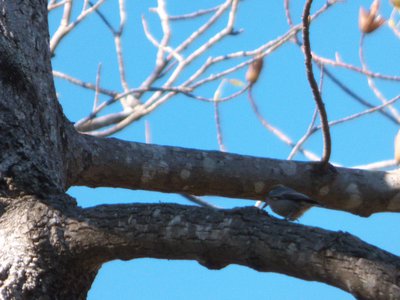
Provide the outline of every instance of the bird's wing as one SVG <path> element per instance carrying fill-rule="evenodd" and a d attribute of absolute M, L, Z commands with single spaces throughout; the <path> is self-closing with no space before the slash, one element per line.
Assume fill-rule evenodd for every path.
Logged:
<path fill-rule="evenodd" d="M 291 191 L 286 193 L 283 193 L 282 196 L 283 197 L 290 200 L 303 202 L 315 206 L 323 206 L 323 205 L 307 196 L 294 190 Z"/>

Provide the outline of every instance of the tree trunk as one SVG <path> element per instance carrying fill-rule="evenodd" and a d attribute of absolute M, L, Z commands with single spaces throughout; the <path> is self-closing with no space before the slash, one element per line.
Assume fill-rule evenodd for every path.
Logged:
<path fill-rule="evenodd" d="M 85 299 L 88 291 L 101 264 L 92 264 L 87 258 L 81 258 L 71 253 L 65 231 L 65 213 L 73 202 L 68 197 L 53 197 L 45 201 L 33 196 L 20 196 L 22 197 L 0 198 L 2 204 L 8 203 L 0 218 L 0 291 L 1 299 Z"/>

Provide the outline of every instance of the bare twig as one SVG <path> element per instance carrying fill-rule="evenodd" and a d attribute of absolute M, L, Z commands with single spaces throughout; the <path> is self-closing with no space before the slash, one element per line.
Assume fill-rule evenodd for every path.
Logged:
<path fill-rule="evenodd" d="M 284 6 L 286 18 L 288 24 L 290 28 L 294 28 L 292 27 L 294 26 L 290 11 L 290 0 L 284 0 Z M 294 42 L 297 44 L 299 43 L 297 35 L 294 35 L 293 38 Z"/>
<path fill-rule="evenodd" d="M 83 7 L 83 9 L 79 16 L 78 16 L 74 22 L 70 22 L 71 15 L 72 9 L 72 0 L 66 0 L 64 6 L 64 11 L 62 19 L 58 28 L 52 37 L 50 43 L 50 50 L 53 55 L 56 48 L 64 37 L 79 24 L 88 16 L 99 8 L 103 4 L 105 0 L 98 0 L 92 7 L 88 8 Z"/>
<path fill-rule="evenodd" d="M 386 98 L 379 90 L 376 86 L 373 80 L 370 76 L 367 76 L 368 85 L 378 99 L 383 103 L 387 103 L 388 100 Z M 361 64 L 362 64 L 363 70 L 368 70 L 367 64 L 366 64 L 363 51 L 363 47 L 364 43 L 365 35 L 363 32 L 361 35 L 359 46 L 359 56 Z M 399 124 L 400 121 L 400 116 L 399 112 L 392 106 L 390 105 L 386 107 L 390 110 L 390 111 Z"/>
<path fill-rule="evenodd" d="M 217 139 L 219 147 L 219 150 L 222 152 L 226 152 L 226 148 L 223 141 L 223 136 L 222 131 L 220 118 L 219 105 L 218 100 L 217 100 L 215 101 L 214 102 L 214 117 L 216 126 L 217 134 Z"/>
<path fill-rule="evenodd" d="M 340 67 L 351 70 L 355 72 L 363 74 L 368 76 L 372 78 L 376 78 L 385 80 L 394 81 L 400 81 L 400 76 L 396 76 L 381 74 L 382 73 L 373 72 L 367 69 L 360 68 L 350 64 L 344 63 L 343 61 L 339 60 L 331 60 L 317 55 L 313 52 L 312 54 L 313 60 L 320 64 L 329 65 L 336 67 Z"/>
<path fill-rule="evenodd" d="M 299 149 L 307 140 L 313 134 L 314 130 L 314 124 L 315 124 L 318 112 L 318 111 L 317 107 L 314 111 L 311 122 L 310 123 L 305 134 L 303 136 L 296 144 L 293 148 L 287 159 L 290 160 L 295 156 Z M 323 81 L 325 72 L 325 68 L 322 64 L 320 67 L 320 74 L 319 91 L 322 95 Z"/>
<path fill-rule="evenodd" d="M 355 169 L 376 170 L 381 170 L 397 166 L 397 164 L 395 160 L 386 160 L 384 161 L 376 162 L 364 165 L 362 165 L 351 167 Z"/>
<path fill-rule="evenodd" d="M 118 31 L 114 35 L 114 40 L 117 58 L 120 77 L 120 81 L 124 92 L 128 92 L 130 89 L 126 79 L 125 68 L 123 53 L 121 41 L 121 37 L 123 33 L 126 21 L 126 16 L 125 5 L 124 0 L 119 0 L 119 6 L 120 22 Z M 133 94 L 129 94 L 126 98 L 121 98 L 121 103 L 125 110 L 129 109 L 133 106 L 138 105 L 138 100 L 134 98 Z"/>
<path fill-rule="evenodd" d="M 110 128 L 103 131 L 97 131 L 87 132 L 90 134 L 98 136 L 107 136 L 119 131 L 127 126 L 134 121 L 139 119 L 145 114 L 151 112 L 177 93 L 171 92 L 161 97 L 162 93 L 156 93 L 139 109 L 135 110 L 125 119 Z M 196 38 L 216 21 L 215 16 L 219 16 L 228 8 L 232 1 L 226 1 L 210 20 L 195 33 L 174 50 L 177 51 L 186 48 L 190 40 Z M 265 53 L 272 51 L 283 44 L 285 41 L 289 40 L 291 36 L 301 29 L 301 25 L 297 25 L 290 30 L 284 37 L 278 38 L 275 42 L 264 45 L 253 51 L 252 55 L 259 53 L 265 50 Z M 208 66 L 202 67 L 184 83 L 179 86 L 186 87 L 199 77 L 212 63 L 211 62 Z M 327 1 L 311 18 L 312 21 L 316 18 L 336 2 Z M 209 81 L 217 79 L 237 70 L 235 67 L 219 73 L 218 76 L 208 78 L 200 84 L 203 84 Z M 162 68 L 158 70 L 154 71 L 150 77 L 145 80 L 141 87 L 146 86 L 147 83 L 156 80 L 161 72 Z M 181 64 L 177 68 L 163 87 L 171 84 L 175 80 L 179 73 L 177 69 L 184 70 Z M 223 32 L 227 35 L 232 31 L 225 28 L 209 40 L 216 42 L 222 39 L 221 32 Z M 232 11 L 236 11 L 236 9 L 233 5 L 237 2 L 232 2 L 231 14 L 227 24 L 233 24 L 231 20 L 233 16 Z M 250 61 L 237 65 L 243 67 L 247 66 L 252 60 L 248 60 Z M 168 56 L 163 67 L 166 65 L 171 56 Z M 187 65 L 190 57 L 186 58 L 184 65 Z M 239 53 L 244 53 L 242 52 L 237 53 L 237 57 L 241 57 Z M 250 51 L 246 53 L 250 56 Z M 195 59 L 192 55 L 190 59 Z M 205 50 L 208 50 L 205 48 L 201 48 Z"/>
<path fill-rule="evenodd" d="M 388 19 L 388 24 L 389 26 L 397 37 L 400 38 L 400 36 L 399 23 L 396 24 L 395 17 L 396 14 L 399 14 L 399 9 L 395 7 L 394 7 L 391 14 L 389 21 Z"/>
<path fill-rule="evenodd" d="M 202 26 L 197 30 L 193 33 L 184 41 L 177 47 L 176 47 L 174 52 L 179 53 L 185 49 L 207 30 L 215 23 L 230 6 L 232 0 L 226 0 L 224 4 L 222 4 L 212 17 Z M 157 80 L 164 69 L 169 63 L 173 56 L 170 54 L 164 61 L 162 65 L 155 66 L 155 69 L 146 79 L 141 85 L 140 87 L 143 88 L 147 87 L 153 84 Z M 139 93 L 138 97 L 142 96 Z"/>
<path fill-rule="evenodd" d="M 88 89 L 95 91 L 97 90 L 100 93 L 113 97 L 114 97 L 119 94 L 118 93 L 104 88 L 98 87 L 95 84 L 84 82 L 80 80 L 68 75 L 58 71 L 53 70 L 53 76 L 57 77 L 64 80 L 68 81 L 71 83 L 82 87 Z"/>
<path fill-rule="evenodd" d="M 158 3 L 157 12 L 159 16 L 162 29 L 163 33 L 163 36 L 159 45 L 156 60 L 156 65 L 162 65 L 164 60 L 164 50 L 168 45 L 171 36 L 171 32 L 169 22 L 169 18 L 168 14 L 166 10 L 166 4 L 165 0 L 158 0 Z"/>
<path fill-rule="evenodd" d="M 305 134 L 299 140 L 292 149 L 287 159 L 289 160 L 293 159 L 293 158 L 299 150 L 300 150 L 302 146 L 313 133 L 315 132 L 314 127 L 314 126 L 318 112 L 318 111 L 319 110 L 315 109 L 313 114 L 312 119 L 308 128 Z"/>
<path fill-rule="evenodd" d="M 184 60 L 183 56 L 182 56 L 172 48 L 166 45 L 162 45 L 151 33 L 148 26 L 147 22 L 144 16 L 142 16 L 142 24 L 144 31 L 145 35 L 150 42 L 156 47 L 159 49 L 163 48 L 163 51 L 165 51 L 173 55 L 173 56 L 178 62 L 182 62 Z M 156 65 L 158 66 L 162 66 L 164 62 L 163 57 L 158 57 L 156 61 Z"/>
<path fill-rule="evenodd" d="M 372 113 L 377 112 L 383 109 L 387 106 L 393 104 L 399 100 L 400 99 L 400 95 L 398 95 L 387 102 L 378 106 L 374 107 L 358 113 L 353 114 L 337 120 L 331 121 L 329 122 L 329 126 L 332 127 L 349 121 L 354 120 L 363 116 L 365 116 Z M 322 128 L 323 127 L 320 125 L 313 127 L 310 133 L 310 135 L 311 135 L 318 131 L 322 129 Z"/>
<path fill-rule="evenodd" d="M 261 123 L 266 129 L 272 133 L 282 141 L 289 146 L 293 148 L 295 145 L 291 139 L 281 131 L 277 128 L 273 126 L 264 118 L 260 112 L 258 107 L 252 97 L 248 97 L 248 99 L 254 112 Z M 321 159 L 315 154 L 309 151 L 302 148 L 298 149 L 309 159 L 313 161 L 317 161 Z"/>
<path fill-rule="evenodd" d="M 111 24 L 105 16 L 100 10 L 96 10 L 95 13 L 99 16 L 102 21 L 114 36 L 115 35 L 117 34 L 117 30 L 115 30 Z M 89 3 L 92 7 L 93 5 L 93 4 L 90 0 Z"/>
<path fill-rule="evenodd" d="M 64 5 L 67 0 L 62 1 L 58 2 L 54 1 L 49 1 L 48 6 L 48 10 L 49 12 Z"/>
<path fill-rule="evenodd" d="M 124 59 L 121 38 L 123 34 L 126 22 L 126 17 L 125 0 L 119 0 L 119 11 L 120 21 L 119 26 L 117 30 L 113 28 L 111 24 L 105 16 L 100 10 L 96 10 L 96 13 L 100 18 L 113 35 L 116 53 L 120 78 L 121 85 L 125 93 L 129 91 L 130 89 L 126 79 Z M 121 103 L 124 109 L 129 110 L 134 106 L 138 104 L 138 100 L 129 92 L 126 97 L 120 98 Z M 93 4 L 89 1 L 90 5 L 93 6 Z"/>
<path fill-rule="evenodd" d="M 400 99 L 400 94 L 392 99 L 385 103 L 379 106 L 374 107 L 370 109 L 348 116 L 338 120 L 336 120 L 329 122 L 329 126 L 331 127 L 350 121 L 375 112 L 380 111 L 388 105 L 390 105 L 394 103 Z M 304 143 L 304 141 L 310 137 L 315 133 L 322 128 L 321 125 L 320 125 L 312 127 L 310 126 L 305 135 L 300 139 L 298 143 L 295 147 Z M 293 158 L 292 153 L 294 153 L 294 149 L 293 149 L 291 154 L 290 154 L 288 159 L 289 159 Z M 361 167 L 353 167 L 356 168 L 361 168 Z M 366 168 L 367 167 L 363 167 L 362 168 Z M 378 168 L 382 168 L 384 167 L 380 167 Z M 374 167 L 375 169 L 375 164 Z"/>
<path fill-rule="evenodd" d="M 145 120 L 145 140 L 146 144 L 150 144 L 151 142 L 151 135 L 150 122 L 147 120 Z"/>
<path fill-rule="evenodd" d="M 199 206 L 208 207 L 214 209 L 220 209 L 220 207 L 216 206 L 205 201 L 199 197 L 187 194 L 180 194 L 181 196 L 185 198 L 191 202 L 198 204 Z"/>
<path fill-rule="evenodd" d="M 333 81 L 336 85 L 338 87 L 344 92 L 352 98 L 361 104 L 366 107 L 372 108 L 376 107 L 374 105 L 369 102 L 358 95 L 348 87 L 341 81 L 336 77 L 327 69 L 325 67 L 325 73 L 327 77 Z M 378 112 L 380 113 L 390 120 L 396 124 L 399 124 L 399 121 L 391 115 L 384 110 L 379 110 Z"/>
<path fill-rule="evenodd" d="M 96 78 L 96 85 L 94 101 L 93 105 L 92 112 L 96 109 L 98 105 L 99 95 L 99 90 L 101 75 L 101 64 L 99 64 L 98 67 Z"/>
<path fill-rule="evenodd" d="M 165 88 L 170 88 L 181 73 L 185 66 L 189 65 L 192 61 L 202 54 L 213 45 L 232 32 L 238 3 L 238 0 L 226 1 L 227 7 L 231 6 L 231 8 L 226 26 L 219 32 L 212 37 L 204 44 L 192 52 L 183 62 L 179 63 L 177 67 L 170 76 L 163 86 Z M 118 123 L 116 125 L 101 132 L 92 132 L 92 134 L 103 136 L 107 136 L 117 132 L 123 129 L 134 121 L 139 117 L 143 117 L 142 112 L 149 112 L 159 105 L 154 105 L 157 100 L 162 94 L 162 92 L 155 92 L 146 103 L 146 109 L 140 109 L 140 113 L 138 115 L 137 111 L 132 111 L 131 115 Z M 157 76 L 153 75 L 151 76 L 151 80 L 155 80 L 161 71 L 165 63 L 161 66 L 156 68 L 158 73 Z M 182 49 L 187 47 L 186 43 L 184 42 L 174 50 L 179 53 Z M 199 32 L 208 29 L 203 26 L 196 32 L 195 36 L 197 36 Z M 168 56 L 167 61 L 170 59 Z M 224 8 L 224 5 L 220 6 Z M 150 79 L 149 77 L 146 81 Z"/>
<path fill-rule="evenodd" d="M 324 104 L 321 96 L 318 90 L 318 86 L 313 75 L 311 49 L 309 37 L 309 23 L 310 9 L 312 4 L 312 0 L 307 0 L 304 9 L 302 18 L 303 22 L 303 37 L 305 60 L 307 77 L 317 105 L 319 112 L 322 125 L 324 144 L 324 148 L 322 157 L 321 161 L 324 166 L 327 167 L 330 158 L 331 150 L 331 138 L 329 128 L 328 119 Z"/>
<path fill-rule="evenodd" d="M 212 99 L 203 97 L 195 95 L 189 91 L 191 89 L 179 88 L 170 87 L 172 88 L 147 87 L 149 88 L 142 88 L 132 89 L 126 92 L 116 95 L 99 105 L 97 107 L 90 115 L 82 119 L 75 123 L 76 128 L 81 131 L 94 130 L 98 128 L 113 124 L 106 117 L 102 117 L 94 122 L 92 120 L 96 117 L 98 113 L 108 106 L 112 105 L 120 99 L 130 94 L 159 91 L 177 93 L 181 93 L 191 98 L 202 101 L 213 103 L 215 101 Z M 247 89 L 246 87 L 226 97 L 220 98 L 218 102 L 225 102 L 233 99 L 245 92 Z M 117 114 L 122 119 L 116 118 L 114 113 L 112 119 L 118 122 L 120 121 L 129 115 L 129 111 L 122 113 Z M 87 127 L 83 125 L 90 121 L 91 121 L 90 129 L 83 129 Z M 106 122 L 104 124 L 101 122 Z M 93 125 L 96 123 L 98 125 Z"/>
<path fill-rule="evenodd" d="M 177 79 L 186 66 L 202 55 L 212 46 L 217 43 L 225 36 L 229 35 L 233 32 L 233 28 L 238 2 L 237 0 L 228 0 L 221 4 L 209 20 L 188 38 L 172 51 L 169 51 L 167 43 L 162 50 L 167 53 L 167 57 L 162 62 L 142 84 L 139 89 L 132 89 L 119 93 L 117 98 L 115 91 L 113 98 L 106 101 L 99 105 L 96 111 L 76 124 L 77 128 L 81 130 L 86 127 L 92 130 L 108 125 L 112 125 L 111 120 L 115 121 L 114 126 L 100 132 L 84 130 L 89 134 L 98 135 L 102 136 L 111 134 L 124 128 L 132 122 L 151 112 L 174 95 L 177 93 L 183 93 L 192 98 L 203 101 L 214 102 L 213 99 L 207 98 L 199 95 L 195 95 L 191 92 L 197 87 L 225 76 L 248 65 L 253 60 L 249 60 L 234 67 L 216 74 L 216 76 L 212 75 L 205 79 L 198 79 L 209 67 L 218 62 L 227 59 L 236 58 L 240 58 L 260 53 L 267 55 L 283 44 L 297 33 L 301 29 L 301 25 L 294 26 L 285 36 L 280 37 L 276 40 L 261 46 L 257 49 L 250 51 L 240 51 L 227 56 L 209 60 L 186 81 L 175 87 L 172 86 L 173 82 Z M 175 54 L 187 47 L 215 23 L 230 7 L 230 11 L 228 21 L 223 29 L 212 37 L 205 43 L 196 49 L 185 58 L 178 62 L 174 70 L 170 73 L 168 78 L 162 87 L 158 88 L 151 87 L 148 83 L 153 82 L 166 74 L 166 67 L 172 68 L 173 63 L 169 63 Z M 105 107 L 115 102 L 115 101 L 133 93 L 138 99 L 147 91 L 157 91 L 151 97 L 142 104 L 138 105 L 125 112 L 102 117 L 97 117 L 98 112 Z M 329 7 L 334 1 L 329 1 L 311 17 L 314 19 Z M 229 100 L 245 91 L 245 88 L 227 97 L 219 99 L 220 102 Z M 160 21 L 169 19 L 165 6 L 161 11 Z M 154 37 L 153 41 L 160 51 L 160 43 Z M 82 121 L 90 121 L 90 126 L 84 126 Z M 168 25 L 164 25 L 164 35 L 168 30 Z M 109 24 L 108 27 L 112 32 L 116 32 Z M 84 84 L 92 89 L 95 85 Z M 159 2 L 159 7 L 164 1 L 166 0 Z M 103 16 L 103 20 L 107 19 Z M 97 89 L 101 92 L 101 88 Z M 98 12 L 99 16 L 102 14 Z"/>
<path fill-rule="evenodd" d="M 329 122 L 329 126 L 333 126 L 338 124 L 346 122 L 350 120 L 356 119 L 362 116 L 376 112 L 383 109 L 384 108 L 395 103 L 396 102 L 400 99 L 400 95 L 398 95 L 393 98 L 385 103 L 374 107 L 369 109 L 362 112 L 356 113 L 352 115 L 345 117 L 341 119 Z M 321 129 L 321 125 L 316 128 Z"/>
<path fill-rule="evenodd" d="M 222 5 L 218 5 L 214 7 L 213 8 L 197 10 L 196 12 L 186 14 L 175 16 L 169 16 L 169 20 L 174 21 L 178 21 L 182 20 L 191 19 L 211 13 L 217 11 L 220 7 Z"/>
<path fill-rule="evenodd" d="M 219 99 L 223 89 L 226 80 L 222 80 L 217 89 L 214 94 L 214 104 L 213 102 L 214 110 L 214 117 L 216 126 L 217 134 L 217 139 L 220 151 L 225 152 L 227 151 L 223 142 L 223 138 L 221 126 L 219 108 Z"/>

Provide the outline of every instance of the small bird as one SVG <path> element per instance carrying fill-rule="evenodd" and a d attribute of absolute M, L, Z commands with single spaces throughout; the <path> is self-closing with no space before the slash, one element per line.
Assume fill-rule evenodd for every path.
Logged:
<path fill-rule="evenodd" d="M 314 206 L 322 207 L 323 205 L 312 199 L 308 196 L 283 185 L 279 184 L 272 187 L 268 194 L 265 202 L 265 206 L 270 206 L 272 211 L 279 215 L 283 217 L 287 220 L 294 221 L 301 217 L 307 210 Z"/>

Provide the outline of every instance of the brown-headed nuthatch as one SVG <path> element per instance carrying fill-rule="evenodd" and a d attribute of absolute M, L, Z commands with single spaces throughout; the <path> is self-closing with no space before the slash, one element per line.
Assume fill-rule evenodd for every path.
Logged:
<path fill-rule="evenodd" d="M 265 202 L 266 206 L 270 206 L 272 211 L 288 220 L 292 221 L 296 220 L 302 216 L 307 210 L 314 206 L 322 206 L 322 205 L 308 196 L 283 185 L 279 184 L 274 186 L 269 192 Z"/>

